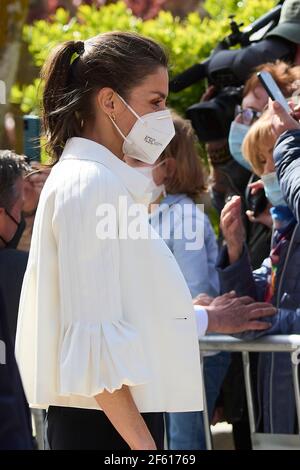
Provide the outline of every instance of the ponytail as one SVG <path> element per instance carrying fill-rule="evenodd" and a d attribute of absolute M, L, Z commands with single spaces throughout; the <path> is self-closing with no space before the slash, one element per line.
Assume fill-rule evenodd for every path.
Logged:
<path fill-rule="evenodd" d="M 80 41 L 67 41 L 56 48 L 49 57 L 42 69 L 41 76 L 45 83 L 44 88 L 42 106 L 42 120 L 47 139 L 47 144 L 49 152 L 54 156 L 54 159 L 58 159 L 68 138 L 80 135 L 80 122 L 78 112 L 80 108 L 79 104 L 82 97 L 82 89 L 72 87 L 72 69 L 74 64 L 84 52 L 84 42 Z"/>

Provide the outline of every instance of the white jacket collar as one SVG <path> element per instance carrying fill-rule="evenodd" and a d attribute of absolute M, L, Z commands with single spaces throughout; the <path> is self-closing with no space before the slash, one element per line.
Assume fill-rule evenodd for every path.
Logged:
<path fill-rule="evenodd" d="M 72 137 L 67 141 L 59 162 L 68 159 L 73 159 L 93 161 L 100 163 L 112 171 L 122 182 L 135 199 L 144 200 L 149 182 L 148 178 L 141 174 L 121 160 L 108 149 L 94 141 L 79 137 Z"/>

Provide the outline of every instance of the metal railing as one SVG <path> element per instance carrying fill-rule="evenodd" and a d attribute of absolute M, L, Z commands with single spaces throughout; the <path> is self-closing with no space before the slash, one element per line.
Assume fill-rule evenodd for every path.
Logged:
<path fill-rule="evenodd" d="M 203 352 L 214 351 L 242 352 L 242 354 L 246 391 L 251 437 L 253 449 L 280 449 L 300 449 L 300 434 L 295 435 L 279 434 L 263 434 L 256 431 L 252 389 L 251 382 L 249 352 L 282 352 L 289 353 L 291 358 L 296 409 L 298 424 L 298 428 L 300 431 L 300 394 L 299 387 L 298 366 L 300 362 L 300 335 L 274 335 L 266 336 L 256 340 L 250 341 L 246 341 L 225 335 L 209 335 L 201 338 L 199 342 L 202 373 L 203 371 Z M 212 443 L 209 419 L 207 411 L 206 394 L 205 392 L 204 373 L 203 378 L 204 419 L 205 434 L 207 449 L 212 450 Z"/>

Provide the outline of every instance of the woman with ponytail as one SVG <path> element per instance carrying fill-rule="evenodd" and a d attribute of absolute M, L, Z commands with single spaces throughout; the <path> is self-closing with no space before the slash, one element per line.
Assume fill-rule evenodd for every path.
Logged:
<path fill-rule="evenodd" d="M 147 202 L 149 179 L 122 161 L 125 154 L 152 165 L 173 137 L 174 129 L 170 112 L 165 108 L 168 89 L 167 59 L 162 49 L 152 41 L 135 34 L 114 32 L 101 35 L 86 41 L 68 41 L 55 49 L 43 67 L 42 75 L 45 85 L 43 97 L 43 122 L 48 150 L 55 164 L 42 192 L 36 216 L 28 265 L 23 286 L 20 304 L 16 351 L 28 399 L 33 407 L 48 408 L 48 440 L 51 449 L 150 449 L 163 448 L 163 412 L 202 409 L 201 382 L 196 325 L 191 297 L 174 259 L 162 240 L 150 236 L 144 239 L 124 234 L 126 218 L 132 207 Z M 103 231 L 105 210 L 116 213 L 114 226 Z"/>

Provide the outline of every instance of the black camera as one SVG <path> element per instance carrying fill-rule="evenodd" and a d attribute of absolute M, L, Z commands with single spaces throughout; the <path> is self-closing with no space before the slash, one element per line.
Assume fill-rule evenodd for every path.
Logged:
<path fill-rule="evenodd" d="M 241 103 L 243 85 L 254 67 L 267 62 L 273 62 L 278 59 L 287 61 L 291 61 L 295 54 L 296 45 L 280 37 L 272 37 L 263 38 L 278 24 L 283 0 L 276 7 L 247 27 L 244 31 L 240 31 L 240 26 L 231 18 L 231 34 L 218 44 L 212 53 L 209 59 L 200 64 L 196 64 L 171 80 L 170 85 L 170 92 L 178 92 L 202 79 L 207 78 L 209 84 L 215 87 L 215 96 L 210 100 L 194 104 L 187 109 L 186 116 L 190 119 L 200 141 L 207 142 L 224 138 L 228 136 L 231 123 L 235 116 L 235 106 Z M 232 50 L 228 48 L 239 43 L 243 48 Z M 254 39 L 255 35 L 260 37 Z"/>
<path fill-rule="evenodd" d="M 268 199 L 266 198 L 264 189 L 259 189 L 255 194 L 251 194 L 249 191 L 246 201 L 249 211 L 250 209 L 253 213 L 254 217 L 256 217 L 260 214 L 264 212 L 267 207 L 269 203 Z"/>
<path fill-rule="evenodd" d="M 236 106 L 241 103 L 242 95 L 242 87 L 226 87 L 220 91 L 215 98 L 201 103 L 197 103 L 188 108 L 186 112 L 187 118 L 191 120 L 193 126 L 200 141 L 204 141 L 206 142 L 219 139 L 228 136 L 230 128 L 230 126 L 234 116 Z"/>

